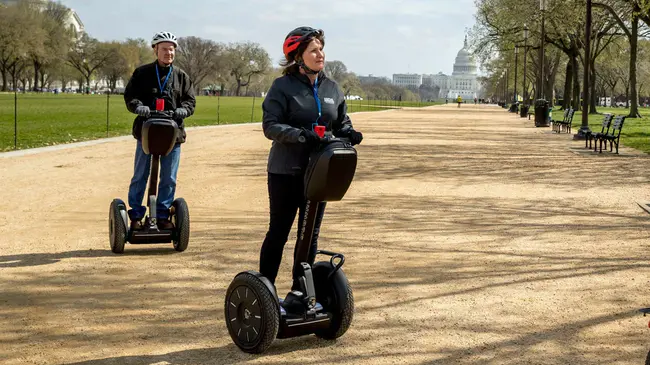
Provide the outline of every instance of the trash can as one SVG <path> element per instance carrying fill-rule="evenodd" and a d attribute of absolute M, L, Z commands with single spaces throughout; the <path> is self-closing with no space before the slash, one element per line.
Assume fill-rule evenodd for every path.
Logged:
<path fill-rule="evenodd" d="M 522 104 L 520 108 L 520 117 L 523 118 L 527 117 L 528 113 L 529 107 L 528 105 Z"/>
<path fill-rule="evenodd" d="M 547 127 L 550 125 L 549 120 L 549 102 L 543 99 L 539 99 L 535 101 L 535 127 Z"/>

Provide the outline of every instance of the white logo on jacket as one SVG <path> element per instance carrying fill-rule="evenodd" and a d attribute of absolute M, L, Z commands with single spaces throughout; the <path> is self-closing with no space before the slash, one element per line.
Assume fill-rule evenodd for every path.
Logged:
<path fill-rule="evenodd" d="M 324 102 L 328 104 L 332 104 L 332 105 L 334 104 L 334 100 L 331 98 L 326 98 L 328 97 L 324 98 Z"/>

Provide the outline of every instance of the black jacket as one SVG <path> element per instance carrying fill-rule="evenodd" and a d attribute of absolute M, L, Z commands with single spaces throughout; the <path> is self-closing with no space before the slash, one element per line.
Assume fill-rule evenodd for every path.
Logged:
<path fill-rule="evenodd" d="M 157 80 L 156 69 L 157 60 L 152 63 L 143 65 L 135 69 L 125 89 L 124 98 L 127 108 L 130 112 L 135 113 L 135 109 L 141 105 L 148 106 L 153 112 L 155 109 L 155 100 L 162 97 L 165 101 L 165 110 L 172 111 L 179 107 L 186 108 L 190 117 L 194 112 L 196 102 L 192 83 L 188 75 L 177 66 L 172 66 L 172 71 L 162 93 L 159 92 L 160 87 L 164 82 L 165 78 L 168 74 L 169 68 L 165 68 L 158 66 L 158 70 L 160 77 L 160 85 Z M 132 133 L 135 138 L 140 140 L 142 124 L 146 118 L 138 116 L 134 119 Z M 177 142 L 181 143 L 185 142 L 186 135 L 183 120 L 177 119 L 180 132 Z"/>
<path fill-rule="evenodd" d="M 308 77 L 299 73 L 291 73 L 278 78 L 274 81 L 263 102 L 263 130 L 266 137 L 273 141 L 268 160 L 267 172 L 277 174 L 289 174 L 294 175 L 303 173 L 308 163 L 310 151 L 308 147 L 298 141 L 302 128 L 311 129 L 313 124 L 318 120 L 320 125 L 329 125 L 336 136 L 346 136 L 353 127 L 347 113 L 347 108 L 343 92 L 335 81 L 328 78 L 320 71 L 317 82 L 318 97 L 321 103 L 322 115 L 319 119 L 317 104 L 314 96 L 313 87 Z"/>

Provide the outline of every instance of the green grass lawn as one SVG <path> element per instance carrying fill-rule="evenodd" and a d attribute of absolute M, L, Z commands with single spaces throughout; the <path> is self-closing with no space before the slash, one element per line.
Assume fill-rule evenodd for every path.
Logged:
<path fill-rule="evenodd" d="M 126 111 L 122 95 L 88 95 L 66 94 L 55 95 L 51 94 L 18 94 L 17 111 L 17 148 L 21 149 L 102 138 L 109 136 L 130 135 L 134 115 Z M 218 97 L 198 96 L 195 114 L 185 122 L 187 126 L 195 126 L 255 122 L 260 122 L 262 118 L 261 98 L 243 97 Z M 14 149 L 14 94 L 0 94 L 0 152 Z M 383 110 L 391 107 L 435 105 L 433 103 L 421 103 L 378 100 L 362 101 L 349 101 L 348 113 Z"/>
<path fill-rule="evenodd" d="M 122 95 L 111 95 L 109 99 L 104 95 L 87 95 L 19 94 L 17 106 L 17 149 L 30 148 L 113 136 L 126 135 L 131 133 L 132 123 L 135 116 L 127 111 Z M 186 126 L 192 126 L 260 121 L 262 116 L 261 105 L 262 99 L 256 98 L 253 105 L 253 98 L 223 98 L 199 96 L 197 100 L 197 108 L 194 115 L 186 121 Z M 14 146 L 14 94 L 0 94 L 0 151 L 12 150 Z"/>

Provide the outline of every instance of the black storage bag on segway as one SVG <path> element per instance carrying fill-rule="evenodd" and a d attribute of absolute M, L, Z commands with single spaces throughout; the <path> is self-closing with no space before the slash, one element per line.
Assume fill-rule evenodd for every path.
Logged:
<path fill-rule="evenodd" d="M 334 139 L 325 142 L 315 151 L 311 155 L 304 177 L 305 193 L 306 198 L 311 201 L 337 201 L 341 200 L 347 191 L 354 177 L 357 163 L 357 150 L 349 143 L 338 139 Z"/>
<path fill-rule="evenodd" d="M 179 131 L 177 123 L 173 119 L 169 118 L 152 117 L 143 123 L 142 132 L 142 147 L 145 154 L 150 154 L 162 156 L 165 156 L 171 152 L 176 142 Z"/>

